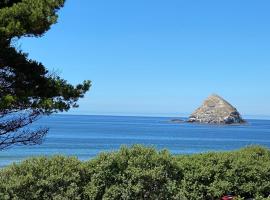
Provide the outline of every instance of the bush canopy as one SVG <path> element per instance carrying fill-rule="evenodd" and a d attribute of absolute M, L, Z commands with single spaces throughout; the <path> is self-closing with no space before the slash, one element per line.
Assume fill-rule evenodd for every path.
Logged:
<path fill-rule="evenodd" d="M 143 199 L 152 200 L 156 199 L 163 200 L 216 200 L 229 193 L 235 196 L 239 199 L 246 199 L 250 198 L 258 200 L 267 199 L 270 193 L 270 153 L 269 149 L 257 146 L 248 147 L 237 151 L 217 153 L 207 153 L 192 155 L 171 155 L 167 150 L 157 151 L 153 148 L 149 148 L 137 145 L 130 148 L 122 147 L 118 152 L 107 153 L 103 153 L 91 160 L 84 162 L 72 157 L 56 156 L 48 158 L 46 157 L 32 158 L 24 161 L 18 164 L 13 164 L 5 168 L 0 171 L 0 199 L 3 200 L 68 200 L 72 199 L 77 200 L 117 200 L 121 199 L 126 200 L 138 200 Z"/>

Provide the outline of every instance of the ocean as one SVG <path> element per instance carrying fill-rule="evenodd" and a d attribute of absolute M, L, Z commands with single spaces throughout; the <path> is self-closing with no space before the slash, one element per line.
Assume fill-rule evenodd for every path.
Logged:
<path fill-rule="evenodd" d="M 116 116 L 59 115 L 55 115 L 41 119 L 33 125 L 37 127 L 47 127 L 50 129 L 48 134 L 44 140 L 43 144 L 35 146 L 16 146 L 0 152 L 0 167 L 3 167 L 14 162 L 20 161 L 32 156 L 64 154 L 68 156 L 75 156 L 82 160 L 87 160 L 92 158 L 101 152 L 108 151 L 115 151 L 122 145 L 129 146 L 135 144 L 142 144 L 148 146 L 153 146 L 159 149 L 167 149 L 174 154 L 189 154 L 213 151 L 225 151 L 238 149 L 250 145 L 260 145 L 270 147 L 270 120 L 247 120 L 248 124 L 238 125 L 209 125 L 182 123 L 172 123 L 170 117 L 138 117 Z"/>

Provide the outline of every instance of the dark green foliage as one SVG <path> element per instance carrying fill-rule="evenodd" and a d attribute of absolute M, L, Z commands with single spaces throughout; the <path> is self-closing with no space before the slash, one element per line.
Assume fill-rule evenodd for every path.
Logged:
<path fill-rule="evenodd" d="M 45 199 L 64 200 L 74 199 L 75 200 L 79 200 L 82 193 L 83 187 L 82 189 L 83 172 L 81 163 L 75 158 L 67 158 L 59 156 L 48 158 L 37 158 L 26 160 L 22 164 L 18 165 L 13 165 L 3 170 L 2 171 L 0 177 L 0 199 L 3 200 L 7 199 L 30 200 L 34 199 L 39 200 Z"/>
<path fill-rule="evenodd" d="M 246 198 L 249 197 L 262 196 L 267 197 L 270 193 L 270 150 L 255 146 L 238 151 L 226 153 L 212 153 L 189 156 L 179 156 L 178 159 L 179 163 L 184 171 L 185 176 L 181 181 L 181 185 L 182 195 L 187 197 L 187 199 L 201 200 L 208 199 L 216 199 L 226 193 L 232 193 Z"/>
<path fill-rule="evenodd" d="M 119 152 L 103 154 L 85 164 L 86 169 L 90 177 L 89 181 L 85 189 L 85 194 L 91 199 L 104 199 L 108 200 L 127 199 L 145 199 L 149 200 L 154 199 L 174 199 L 174 194 L 177 193 L 178 184 L 178 180 L 181 180 L 182 176 L 182 172 L 174 158 L 166 151 L 158 152 L 151 148 L 144 148 L 140 146 L 135 146 L 131 149 L 121 148 Z"/>
<path fill-rule="evenodd" d="M 11 39 L 15 37 L 30 36 L 40 36 L 44 33 L 49 29 L 51 25 L 57 22 L 57 16 L 56 12 L 64 5 L 65 0 L 1 0 L 0 7 L 0 35 L 2 39 L 6 38 L 7 39 Z"/>
<path fill-rule="evenodd" d="M 26 160 L 20 164 L 14 164 L 0 171 L 0 199 L 6 200 L 17 199 L 21 200 L 74 199 L 96 200 L 103 199 L 139 199 L 160 199 L 201 200 L 218 200 L 222 196 L 228 193 L 232 193 L 242 199 L 253 198 L 257 200 L 266 200 L 270 193 L 270 150 L 260 147 L 249 147 L 238 151 L 222 153 L 210 153 L 187 156 L 172 156 L 166 151 L 158 152 L 152 148 L 147 148 L 140 146 L 135 146 L 131 148 L 121 148 L 120 151 L 112 153 L 104 153 L 92 160 L 85 162 L 81 162 L 76 159 L 58 156 L 50 158 L 38 158 Z"/>
<path fill-rule="evenodd" d="M 75 86 L 70 85 L 64 80 L 57 76 L 48 74 L 49 73 L 41 63 L 27 59 L 27 55 L 20 52 L 17 52 L 15 48 L 12 47 L 4 49 L 0 49 L 0 55 L 2 55 L 1 66 L 7 66 L 0 69 L 0 83 L 3 83 L 0 87 L 1 94 L 0 99 L 0 112 L 7 112 L 17 110 L 24 110 L 28 109 L 37 110 L 42 113 L 51 114 L 49 113 L 60 111 L 67 111 L 71 106 L 76 107 L 75 103 L 89 88 L 91 82 L 86 81 L 82 84 Z"/>
<path fill-rule="evenodd" d="M 11 43 L 12 39 L 29 36 L 36 37 L 42 36 L 45 32 L 49 30 L 51 25 L 57 22 L 57 12 L 64 4 L 65 0 L 0 0 L 0 150 L 8 147 L 14 144 L 37 144 L 42 142 L 43 136 L 47 133 L 47 129 L 30 130 L 25 127 L 38 119 L 43 115 L 48 115 L 54 112 L 59 112 L 68 111 L 70 108 L 79 106 L 75 103 L 89 90 L 91 84 L 90 81 L 85 81 L 81 84 L 74 86 L 58 76 L 48 72 L 45 66 L 36 61 L 28 59 L 27 54 L 17 50 Z"/>

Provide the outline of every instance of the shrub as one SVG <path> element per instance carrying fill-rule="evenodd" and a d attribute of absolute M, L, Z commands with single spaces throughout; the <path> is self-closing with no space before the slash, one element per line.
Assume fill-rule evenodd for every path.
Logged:
<path fill-rule="evenodd" d="M 173 156 L 167 151 L 157 151 L 153 148 L 146 148 L 140 145 L 136 145 L 130 148 L 122 147 L 118 152 L 103 153 L 93 159 L 83 163 L 75 158 L 69 158 L 61 156 L 57 156 L 49 158 L 42 157 L 29 159 L 19 164 L 14 164 L 5 168 L 0 171 L 0 199 L 3 200 L 70 200 L 98 200 L 102 199 L 106 200 L 121 199 L 131 200 L 140 199 L 161 199 L 200 200 L 215 200 L 226 194 L 231 193 L 241 199 L 253 198 L 257 200 L 266 200 L 270 193 L 270 151 L 266 148 L 256 146 L 248 147 L 238 151 L 219 153 L 206 153 L 194 155 L 183 155 Z"/>
<path fill-rule="evenodd" d="M 102 154 L 95 159 L 90 161 L 85 164 L 85 167 L 91 178 L 89 180 L 85 192 L 90 199 L 137 199 L 174 199 L 174 197 L 177 192 L 179 180 L 181 180 L 183 174 L 176 161 L 167 151 L 158 152 L 152 148 L 146 148 L 137 145 L 130 149 L 126 148 L 121 148 L 119 152 Z"/>
<path fill-rule="evenodd" d="M 178 162 L 183 170 L 184 176 L 180 183 L 182 195 L 191 200 L 217 199 L 224 194 L 231 193 L 247 198 L 252 198 L 261 196 L 266 197 L 270 194 L 270 151 L 265 148 L 255 146 L 253 147 L 249 147 L 238 151 L 222 153 L 209 153 L 187 156 L 177 156 Z"/>
<path fill-rule="evenodd" d="M 14 164 L 2 170 L 0 174 L 0 199 L 3 200 L 35 200 L 47 199 L 60 200 L 68 200 L 72 199 L 77 200 L 81 199 L 82 189 L 83 191 L 82 185 L 83 171 L 80 163 L 81 162 L 74 158 L 68 158 L 61 156 L 54 156 L 56 157 L 48 158 L 43 157 L 39 158 L 32 158 L 23 162 L 20 164 Z"/>

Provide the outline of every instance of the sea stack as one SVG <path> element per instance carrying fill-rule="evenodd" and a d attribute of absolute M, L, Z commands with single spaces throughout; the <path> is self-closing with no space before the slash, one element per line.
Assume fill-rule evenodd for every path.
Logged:
<path fill-rule="evenodd" d="M 235 107 L 234 107 L 229 103 L 221 97 L 215 94 L 210 96 L 204 101 L 204 102 L 202 106 L 197 109 L 194 113 L 192 113 L 188 120 L 188 122 L 193 123 L 197 123 L 218 124 L 236 124 L 245 123 L 240 114 Z"/>

